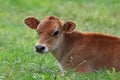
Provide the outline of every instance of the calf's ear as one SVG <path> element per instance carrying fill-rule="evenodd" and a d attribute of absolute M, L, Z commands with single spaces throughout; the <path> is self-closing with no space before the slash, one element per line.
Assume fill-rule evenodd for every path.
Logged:
<path fill-rule="evenodd" d="M 30 28 L 32 29 L 36 29 L 37 27 L 40 22 L 40 21 L 33 17 L 28 17 L 24 19 L 24 23 Z"/>
<path fill-rule="evenodd" d="M 75 29 L 76 25 L 75 23 L 71 21 L 68 21 L 64 23 L 63 26 L 63 30 L 68 33 L 69 33 L 71 32 Z"/>

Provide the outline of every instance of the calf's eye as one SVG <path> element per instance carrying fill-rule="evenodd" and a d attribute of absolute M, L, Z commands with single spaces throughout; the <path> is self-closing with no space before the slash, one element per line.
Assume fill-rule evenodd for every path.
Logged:
<path fill-rule="evenodd" d="M 53 36 L 57 36 L 59 32 L 60 31 L 54 31 L 52 35 Z"/>

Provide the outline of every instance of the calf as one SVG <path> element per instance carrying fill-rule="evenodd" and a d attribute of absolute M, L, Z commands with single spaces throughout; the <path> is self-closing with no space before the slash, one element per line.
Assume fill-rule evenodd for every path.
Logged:
<path fill-rule="evenodd" d="M 39 39 L 37 44 L 35 47 L 35 51 L 42 54 L 44 53 L 51 52 L 55 57 L 60 64 L 63 71 L 64 70 L 68 70 L 72 69 L 78 72 L 92 72 L 99 69 L 110 69 L 115 68 L 116 71 L 120 71 L 120 38 L 112 36 L 96 33 L 85 33 L 74 31 L 74 30 L 76 26 L 75 22 L 69 21 L 63 23 L 59 18 L 53 16 L 49 16 L 42 20 L 37 20 L 37 19 L 33 17 L 29 17 L 25 18 L 24 23 L 29 27 L 36 30 L 38 34 Z"/>

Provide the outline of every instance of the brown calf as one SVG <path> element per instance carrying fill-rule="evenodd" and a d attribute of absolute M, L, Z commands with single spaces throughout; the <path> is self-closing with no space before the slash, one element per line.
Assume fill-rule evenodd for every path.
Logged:
<path fill-rule="evenodd" d="M 63 70 L 66 70 L 73 69 L 78 72 L 92 72 L 99 69 L 108 69 L 115 68 L 116 71 L 120 71 L 120 38 L 112 36 L 96 33 L 83 33 L 75 31 L 74 30 L 76 26 L 76 25 L 74 22 L 68 21 L 64 23 L 59 19 L 57 17 L 51 16 L 49 16 L 44 19 L 40 21 L 36 19 L 33 17 L 29 17 L 24 20 L 25 24 L 29 27 L 33 29 L 36 29 L 38 34 L 39 38 L 37 45 L 35 47 L 36 52 L 41 53 L 51 52 L 53 54 L 60 64 Z"/>

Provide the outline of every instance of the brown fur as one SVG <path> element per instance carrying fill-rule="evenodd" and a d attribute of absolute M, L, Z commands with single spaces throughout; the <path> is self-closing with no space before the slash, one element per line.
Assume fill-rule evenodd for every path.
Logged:
<path fill-rule="evenodd" d="M 40 22 L 36 28 L 38 32 L 39 36 L 39 39 L 38 44 L 43 44 L 47 45 L 49 49 L 58 61 L 60 64 L 63 70 L 68 70 L 73 69 L 78 72 L 92 72 L 99 69 L 110 69 L 115 68 L 116 71 L 120 71 L 120 38 L 112 36 L 102 34 L 98 33 L 85 33 L 74 31 L 73 31 L 76 25 L 72 22 L 70 21 L 63 23 L 62 24 L 61 20 L 56 17 L 52 16 L 49 16 L 47 17 L 41 21 Z M 51 36 L 52 33 L 55 28 L 56 30 L 56 28 L 60 31 L 59 35 L 55 36 L 56 37 Z M 25 19 L 25 23 L 31 28 L 31 25 L 28 25 L 32 23 L 32 22 L 31 18 L 26 18 L 28 19 Z M 29 22 L 29 24 L 26 23 L 27 22 Z M 38 21 L 33 21 L 36 22 Z"/>

